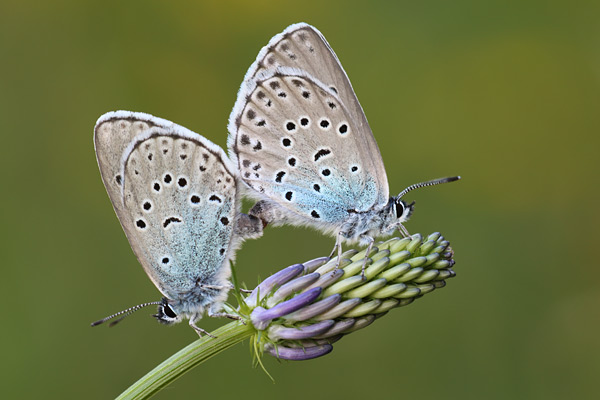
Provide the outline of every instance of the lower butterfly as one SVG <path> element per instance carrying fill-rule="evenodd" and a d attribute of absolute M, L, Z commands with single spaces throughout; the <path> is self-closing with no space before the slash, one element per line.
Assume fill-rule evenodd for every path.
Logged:
<path fill-rule="evenodd" d="M 141 113 L 118 111 L 105 114 L 96 123 L 94 136 L 96 155 L 103 181 L 116 213 L 134 252 L 146 273 L 164 297 L 161 301 L 141 304 L 93 323 L 92 327 L 119 316 L 111 325 L 115 324 L 134 311 L 149 305 L 158 305 L 158 312 L 155 316 L 161 323 L 172 324 L 189 318 L 189 324 L 200 335 L 208 333 L 195 325 L 205 312 L 212 317 L 236 317 L 222 312 L 222 306 L 232 286 L 229 279 L 231 273 L 230 264 L 243 239 L 261 237 L 263 224 L 258 218 L 240 213 L 239 182 L 238 174 L 221 148 L 200 135 L 169 121 Z"/>

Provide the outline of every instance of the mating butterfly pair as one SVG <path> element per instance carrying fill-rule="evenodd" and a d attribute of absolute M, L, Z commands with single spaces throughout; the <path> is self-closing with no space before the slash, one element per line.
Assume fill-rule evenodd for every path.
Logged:
<path fill-rule="evenodd" d="M 97 325 L 120 315 L 113 324 L 138 309 L 151 304 L 158 305 L 157 320 L 170 324 L 186 318 L 199 335 L 207 332 L 195 325 L 205 312 L 210 316 L 233 316 L 220 312 L 231 286 L 229 262 L 243 239 L 261 237 L 263 226 L 288 224 L 311 226 L 325 233 L 337 235 L 335 249 L 341 254 L 342 242 L 359 242 L 372 246 L 375 237 L 394 233 L 397 229 L 408 235 L 402 224 L 410 217 L 414 207 L 400 198 L 414 188 L 453 181 L 460 177 L 446 178 L 413 185 L 394 197 L 390 197 L 386 173 L 378 147 L 348 78 L 335 54 L 321 33 L 312 26 L 301 23 L 291 26 L 276 36 L 263 48 L 245 76 L 229 121 L 229 159 L 222 149 L 205 138 L 171 122 L 145 114 L 122 111 L 108 113 L 99 118 L 95 128 L 95 147 L 102 178 L 114 208 L 137 258 L 164 298 L 159 302 L 142 304 L 93 323 Z M 240 194 L 256 198 L 258 202 L 247 215 L 240 212 Z"/>

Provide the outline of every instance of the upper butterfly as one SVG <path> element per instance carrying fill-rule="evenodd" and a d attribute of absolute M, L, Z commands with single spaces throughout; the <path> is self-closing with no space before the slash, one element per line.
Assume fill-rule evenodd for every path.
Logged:
<path fill-rule="evenodd" d="M 372 246 L 374 236 L 389 235 L 399 228 L 405 236 L 409 235 L 402 223 L 408 220 L 413 210 L 414 203 L 408 204 L 401 200 L 402 196 L 415 188 L 458 180 L 459 177 L 444 178 L 412 185 L 394 197 L 390 197 L 386 173 L 379 149 L 350 82 L 337 57 L 321 33 L 310 25 L 299 23 L 290 26 L 271 40 L 260 52 L 246 74 L 230 117 L 228 145 L 230 157 L 240 172 L 241 178 L 252 190 L 249 194 L 260 200 L 249 213 L 258 217 L 266 224 L 309 225 L 327 233 L 337 234 L 336 247 L 341 255 L 341 241 L 359 242 Z"/>
<path fill-rule="evenodd" d="M 91 324 L 97 325 L 116 316 L 123 317 L 144 306 L 158 304 L 157 320 L 169 324 L 188 318 L 191 326 L 200 334 L 206 332 L 194 324 L 207 311 L 209 316 L 230 316 L 220 312 L 230 287 L 230 262 L 242 239 L 258 237 L 262 234 L 262 224 L 256 217 L 240 214 L 239 181 L 237 172 L 221 148 L 199 135 L 173 123 L 147 114 L 124 111 L 109 112 L 100 117 L 95 126 L 95 150 L 103 181 L 114 208 L 134 252 L 150 279 L 164 296 L 162 301 L 139 305 Z"/>

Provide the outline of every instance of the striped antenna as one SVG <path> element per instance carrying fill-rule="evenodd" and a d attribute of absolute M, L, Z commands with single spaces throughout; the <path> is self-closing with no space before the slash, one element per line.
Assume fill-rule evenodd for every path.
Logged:
<path fill-rule="evenodd" d="M 118 316 L 122 316 L 116 320 L 111 322 L 109 325 L 111 327 L 115 325 L 129 315 L 138 310 L 147 306 L 154 305 L 159 305 L 163 303 L 160 300 L 155 302 L 151 302 L 140 304 L 119 312 L 92 323 L 91 322 L 91 327 L 99 325 L 109 320 Z"/>
<path fill-rule="evenodd" d="M 395 199 L 399 199 L 403 197 L 407 193 L 413 190 L 418 188 L 430 186 L 456 181 L 462 178 L 459 176 L 453 176 L 455 177 L 450 177 L 437 179 L 420 183 L 414 184 L 408 187 L 401 192 Z"/>

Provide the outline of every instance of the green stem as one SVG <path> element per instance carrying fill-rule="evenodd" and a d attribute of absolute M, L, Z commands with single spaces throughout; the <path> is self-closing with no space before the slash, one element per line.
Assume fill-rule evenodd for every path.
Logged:
<path fill-rule="evenodd" d="M 211 338 L 206 336 L 192 343 L 167 359 L 131 386 L 120 395 L 117 399 L 146 399 L 151 397 L 186 372 L 196 366 L 223 351 L 250 337 L 256 332 L 250 324 L 245 325 L 238 321 L 234 321 L 216 330 L 211 333 L 217 338 Z"/>

